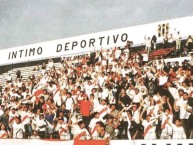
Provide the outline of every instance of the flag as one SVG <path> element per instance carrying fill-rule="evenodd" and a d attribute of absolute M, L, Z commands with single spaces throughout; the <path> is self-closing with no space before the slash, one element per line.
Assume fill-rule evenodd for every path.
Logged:
<path fill-rule="evenodd" d="M 108 145 L 106 144 L 111 145 L 107 142 L 109 141 L 103 140 L 74 140 L 74 145 Z"/>
<path fill-rule="evenodd" d="M 47 85 L 39 89 L 34 92 L 34 96 L 37 98 L 41 98 L 39 97 L 44 94 L 44 89 L 47 89 L 49 87 Z"/>

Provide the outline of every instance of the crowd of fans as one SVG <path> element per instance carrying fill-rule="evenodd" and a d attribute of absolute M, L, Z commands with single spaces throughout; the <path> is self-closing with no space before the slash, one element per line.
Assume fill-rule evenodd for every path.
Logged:
<path fill-rule="evenodd" d="M 16 79 L 13 81 L 11 74 L 8 75 L 6 85 L 3 91 L 0 106 L 0 138 L 59 139 L 65 140 L 76 139 L 148 139 L 184 139 L 193 138 L 193 118 L 192 114 L 193 110 L 193 61 L 184 61 L 181 65 L 178 61 L 174 63 L 166 62 L 161 57 L 154 60 L 149 64 L 148 56 L 151 47 L 156 50 L 155 44 L 147 43 L 144 54 L 137 54 L 130 56 L 130 45 L 132 44 L 129 40 L 124 48 L 116 48 L 92 52 L 84 58 L 76 57 L 70 61 L 62 57 L 60 66 L 56 68 L 52 59 L 48 60 L 47 64 L 37 65 L 33 70 L 42 72 L 37 76 L 31 74 L 26 82 L 22 78 L 22 73 L 18 69 Z M 192 39 L 187 39 L 188 50 L 192 50 Z M 149 41 L 149 37 L 145 40 Z"/>

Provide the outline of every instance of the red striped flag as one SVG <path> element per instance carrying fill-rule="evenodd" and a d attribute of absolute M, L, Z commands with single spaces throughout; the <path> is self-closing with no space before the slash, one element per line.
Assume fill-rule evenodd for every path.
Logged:
<path fill-rule="evenodd" d="M 5 138 L 7 135 L 6 131 L 5 133 L 3 133 L 0 137 L 0 139 Z"/>
<path fill-rule="evenodd" d="M 37 99 L 38 98 L 42 95 L 43 95 L 44 91 L 44 89 L 46 89 L 49 87 L 47 85 L 43 87 L 35 91 L 37 92 L 34 92 L 34 97 L 35 95 Z"/>

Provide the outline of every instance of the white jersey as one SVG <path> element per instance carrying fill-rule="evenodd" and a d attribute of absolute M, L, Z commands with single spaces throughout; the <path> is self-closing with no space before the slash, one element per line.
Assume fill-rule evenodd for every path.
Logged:
<path fill-rule="evenodd" d="M 89 126 L 91 135 L 92 136 L 96 136 L 97 134 L 96 127 L 96 123 L 102 120 L 99 119 L 101 118 L 95 118 L 91 119 Z"/>
<path fill-rule="evenodd" d="M 70 136 L 68 126 L 68 124 L 63 123 L 61 124 L 57 124 L 56 128 L 54 129 L 57 131 L 58 131 L 60 138 L 60 139 L 65 140 L 70 140 Z"/>
<path fill-rule="evenodd" d="M 46 130 L 46 126 L 47 124 L 45 120 L 43 119 L 39 119 L 41 120 L 37 120 L 34 122 L 36 126 L 36 130 L 39 131 L 45 131 Z"/>
<path fill-rule="evenodd" d="M 97 113 L 98 111 L 100 116 L 99 117 L 104 124 L 106 120 L 102 118 L 110 112 L 110 111 L 108 106 L 106 105 L 99 105 L 97 109 Z"/>
<path fill-rule="evenodd" d="M 92 137 L 94 138 L 92 139 L 97 140 L 105 140 L 109 138 L 110 137 L 110 133 L 109 135 L 106 131 L 104 135 L 105 136 L 100 136 L 97 132 L 97 135 Z"/>
<path fill-rule="evenodd" d="M 12 124 L 14 123 L 15 116 L 16 117 L 20 116 L 16 113 L 14 115 L 11 111 L 9 114 L 9 127 L 12 128 Z"/>
<path fill-rule="evenodd" d="M 72 112 L 73 112 L 73 108 L 74 104 L 73 98 L 66 98 L 65 102 L 66 108 L 66 109 L 71 111 Z"/>
<path fill-rule="evenodd" d="M 182 126 L 178 127 L 174 124 L 171 124 L 171 126 L 173 130 L 173 134 L 172 139 L 186 139 L 186 135 L 184 131 L 184 128 Z"/>
<path fill-rule="evenodd" d="M 30 124 L 30 120 L 31 114 L 28 112 L 22 111 L 18 113 L 21 115 L 21 120 L 23 125 Z"/>
<path fill-rule="evenodd" d="M 156 126 L 152 124 L 154 123 L 150 121 L 151 122 L 149 122 L 145 120 L 144 121 L 143 119 L 142 124 L 144 127 L 144 139 L 147 140 L 152 140 L 156 139 L 156 134 L 155 132 Z M 151 125 L 151 128 L 147 129 L 147 128 Z"/>
<path fill-rule="evenodd" d="M 23 132 L 25 132 L 24 125 L 20 123 L 18 124 L 14 122 L 12 127 L 13 129 L 13 138 L 23 138 Z"/>
<path fill-rule="evenodd" d="M 90 135 L 87 129 L 85 128 L 81 129 L 80 127 L 77 127 L 74 133 L 74 140 L 77 136 L 78 138 L 78 140 L 87 140 L 91 139 Z"/>

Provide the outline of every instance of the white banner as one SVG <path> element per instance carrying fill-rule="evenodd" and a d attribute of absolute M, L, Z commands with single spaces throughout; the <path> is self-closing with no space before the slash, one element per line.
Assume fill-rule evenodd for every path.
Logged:
<path fill-rule="evenodd" d="M 110 145 L 180 145 L 193 145 L 193 141 L 192 139 L 189 139 L 185 140 L 112 140 L 110 141 Z M 74 141 L 73 140 L 69 141 L 61 141 L 55 140 L 57 141 L 45 140 L 27 139 L 0 139 L 0 145 L 54 145 L 73 145 Z"/>
<path fill-rule="evenodd" d="M 182 65 L 182 61 L 183 63 L 186 59 L 189 63 L 192 59 L 189 55 L 188 57 L 184 57 L 172 58 L 164 59 L 164 61 L 165 63 L 170 62 L 172 64 L 176 63 L 174 62 L 179 62 L 180 67 Z"/>
<path fill-rule="evenodd" d="M 179 31 L 182 37 L 186 37 L 193 34 L 193 28 L 192 30 L 193 22 L 193 17 L 186 17 L 177 19 L 164 21 L 143 25 L 114 30 L 101 32 L 97 33 L 91 34 L 75 37 L 68 38 L 45 42 L 34 44 L 17 47 L 8 49 L 0 50 L 0 65 L 10 64 L 15 63 L 31 61 L 44 59 L 52 57 L 56 57 L 72 55 L 76 55 L 91 51 L 98 50 L 102 48 L 104 49 L 111 48 L 117 46 L 125 46 L 127 40 L 133 41 L 133 45 L 140 45 L 145 43 L 144 36 L 150 37 L 150 38 L 154 35 L 156 35 L 158 41 L 163 41 L 163 34 L 168 34 L 173 33 Z"/>

